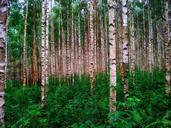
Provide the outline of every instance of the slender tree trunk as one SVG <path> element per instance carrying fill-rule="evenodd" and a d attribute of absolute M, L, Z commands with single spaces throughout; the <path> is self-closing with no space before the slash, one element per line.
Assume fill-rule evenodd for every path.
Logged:
<path fill-rule="evenodd" d="M 71 16 L 72 14 L 71 21 L 72 19 L 71 23 L 72 21 L 71 32 L 71 74 L 74 75 L 74 42 L 75 44 L 74 39 L 74 11 L 72 6 L 72 10 L 71 14 L 72 12 Z M 72 4 L 73 2 L 73 0 L 72 0 Z"/>
<path fill-rule="evenodd" d="M 84 44 L 83 55 L 84 59 L 83 57 L 84 61 L 83 59 L 84 63 L 84 75 L 88 75 L 87 74 L 88 70 L 87 72 L 88 68 L 88 36 L 87 31 L 88 33 L 87 26 L 87 20 L 88 22 L 87 14 L 87 10 L 85 7 L 84 12 Z"/>
<path fill-rule="evenodd" d="M 170 95 L 170 83 L 171 79 L 170 72 L 170 56 L 171 58 L 170 53 L 170 48 L 169 44 L 171 40 L 170 41 L 169 26 L 170 28 L 169 23 L 169 9 L 168 4 L 169 6 L 169 0 L 164 0 L 164 8 L 165 6 L 164 14 L 165 12 L 164 17 L 165 17 L 164 26 L 164 37 L 165 53 L 165 61 L 166 77 L 166 94 L 169 95 Z"/>
<path fill-rule="evenodd" d="M 109 57 L 110 71 L 110 93 L 109 102 L 110 112 L 112 112 L 116 111 L 116 35 L 115 18 L 115 8 L 113 8 L 117 5 L 115 5 L 115 1 L 113 0 L 108 0 L 109 10 L 109 48 L 110 50 L 109 52 L 110 56 L 109 54 L 110 59 Z"/>
<path fill-rule="evenodd" d="M 5 86 L 6 72 L 6 65 L 7 61 L 6 63 L 7 51 L 7 34 L 6 36 L 7 30 L 7 14 L 8 6 L 7 8 L 8 0 L 2 0 L 4 1 L 0 1 L 0 124 L 2 123 L 3 125 L 4 121 L 4 114 L 5 116 L 4 109 L 5 102 L 4 97 L 5 92 L 4 90 Z"/>
<path fill-rule="evenodd" d="M 118 9 L 118 42 L 119 50 L 118 55 L 119 53 L 118 57 L 118 61 L 119 65 L 118 63 L 119 68 L 118 66 L 118 71 L 121 72 L 122 70 L 122 64 L 123 58 L 122 60 L 123 56 L 123 53 L 122 46 L 123 48 L 122 43 L 122 30 L 123 32 L 122 23 L 122 6 L 121 2 L 122 4 L 121 0 L 117 0 L 118 7 L 117 5 Z"/>
<path fill-rule="evenodd" d="M 50 16 L 51 22 L 51 75 L 55 75 L 56 74 L 56 70 L 55 61 L 56 60 L 55 55 L 55 50 L 54 35 L 54 28 L 53 13 L 53 6 L 54 0 L 51 0 L 51 5 L 49 6 L 51 6 L 50 10 L 51 12 Z"/>
<path fill-rule="evenodd" d="M 94 37 L 93 22 L 93 0 L 90 0 L 90 20 L 89 18 L 90 22 L 89 24 L 90 24 L 89 28 L 90 26 L 89 34 L 90 32 L 89 36 L 90 48 L 90 53 L 89 51 L 90 55 L 90 63 L 89 61 L 90 65 L 89 69 L 90 75 L 90 84 L 91 82 L 90 91 L 93 96 L 94 80 L 95 82 L 94 73 L 94 38 L 92 37 Z"/>
<path fill-rule="evenodd" d="M 133 2 L 131 2 L 130 15 L 130 52 L 131 50 L 130 55 L 131 60 L 130 69 L 133 74 L 134 77 L 135 71 L 135 55 L 136 57 L 135 52 L 135 37 L 134 32 L 135 34 L 134 26 L 134 22 L 133 7 Z"/>
<path fill-rule="evenodd" d="M 122 10 L 123 26 L 123 62 L 122 67 L 123 77 L 124 91 L 124 95 L 126 99 L 128 96 L 128 67 L 129 69 L 128 60 L 129 59 L 128 56 L 129 56 L 128 53 L 128 23 L 127 8 L 127 0 L 122 0 Z"/>
<path fill-rule="evenodd" d="M 42 12 L 41 27 L 41 33 L 42 31 L 41 38 L 41 72 L 42 70 L 41 75 L 41 104 L 44 109 L 45 105 L 45 100 L 47 88 L 48 80 L 48 69 L 49 71 L 48 66 L 49 68 L 48 59 L 48 32 L 48 10 L 49 12 L 48 5 L 49 7 L 48 2 L 47 0 L 42 0 Z"/>
<path fill-rule="evenodd" d="M 147 49 L 146 51 L 147 48 L 145 38 L 146 38 L 145 33 L 146 35 L 145 30 L 146 26 L 145 25 L 145 12 L 144 5 L 145 7 L 144 2 L 144 0 L 142 0 L 143 14 L 143 22 L 142 20 L 143 24 L 143 29 L 142 27 L 143 31 L 142 29 L 143 33 L 142 38 L 142 60 L 143 64 L 142 65 L 142 69 L 143 71 L 146 70 L 146 65 L 147 67 L 146 63 L 147 65 L 146 61 Z"/>
<path fill-rule="evenodd" d="M 28 11 L 28 0 L 24 1 L 26 2 L 26 11 L 25 15 L 24 30 L 24 40 L 23 55 L 23 86 L 26 86 L 27 82 L 28 77 L 27 79 L 28 74 L 27 72 L 28 64 L 27 60 L 28 62 L 27 57 L 27 25 Z"/>
<path fill-rule="evenodd" d="M 32 81 L 34 85 L 37 81 L 38 80 L 38 76 L 37 63 L 37 55 L 36 50 L 37 52 L 36 47 L 36 4 L 35 6 L 36 2 L 34 0 L 33 2 L 33 78 L 32 76 L 33 80 Z"/>
<path fill-rule="evenodd" d="M 148 54 L 148 58 L 149 68 L 150 72 L 152 72 L 153 66 L 153 37 L 152 39 L 153 35 L 152 32 L 153 34 L 152 25 L 151 11 L 150 8 L 150 3 L 148 3 L 148 20 L 149 24 L 148 22 L 149 26 L 149 39 Z"/>
<path fill-rule="evenodd" d="M 82 71 L 81 73 L 82 67 L 82 53 L 81 40 L 81 23 L 80 19 L 81 21 L 80 16 L 80 12 L 81 14 L 80 10 L 79 8 L 78 17 L 78 73 L 80 77 L 81 75 Z"/>

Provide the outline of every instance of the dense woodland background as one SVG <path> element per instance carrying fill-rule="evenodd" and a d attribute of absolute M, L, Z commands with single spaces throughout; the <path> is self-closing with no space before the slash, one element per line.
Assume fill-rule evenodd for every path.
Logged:
<path fill-rule="evenodd" d="M 171 2 L 167 0 L 67 0 L 0 0 L 0 120 L 2 127 L 11 128 L 113 128 L 171 128 L 171 102 L 170 85 L 171 79 L 170 75 L 171 51 Z"/>

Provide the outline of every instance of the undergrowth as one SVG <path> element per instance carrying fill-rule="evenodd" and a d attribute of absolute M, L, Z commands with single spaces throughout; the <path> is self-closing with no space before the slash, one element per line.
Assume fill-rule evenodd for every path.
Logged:
<path fill-rule="evenodd" d="M 51 77 L 49 80 L 48 91 L 46 101 L 46 107 L 43 111 L 41 108 L 40 97 L 40 85 L 31 85 L 25 88 L 19 83 L 15 81 L 8 81 L 5 98 L 6 103 L 5 106 L 5 127 L 8 128 L 171 128 L 171 108 L 168 106 L 171 106 L 171 97 L 167 97 L 165 94 L 165 86 L 164 71 L 155 70 L 152 74 L 148 72 L 143 72 L 137 71 L 135 75 L 135 80 L 134 84 L 132 75 L 129 76 L 129 96 L 126 101 L 123 97 L 123 88 L 121 80 L 121 77 L 116 78 L 118 82 L 117 87 L 117 111 L 114 113 L 109 113 L 109 108 L 108 104 L 109 100 L 109 82 L 108 77 L 102 74 L 98 74 L 96 82 L 94 88 L 94 94 L 90 96 L 90 83 L 88 77 L 81 76 L 74 76 L 74 80 L 70 79 L 62 79 L 60 82 L 57 78 Z"/>

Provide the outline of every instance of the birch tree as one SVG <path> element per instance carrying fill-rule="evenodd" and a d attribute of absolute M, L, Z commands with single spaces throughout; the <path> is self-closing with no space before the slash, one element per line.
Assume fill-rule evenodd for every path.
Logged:
<path fill-rule="evenodd" d="M 5 92 L 4 91 L 5 84 L 6 72 L 6 64 L 7 62 L 6 63 L 7 58 L 6 60 L 7 54 L 7 38 L 6 34 L 7 30 L 7 14 L 8 6 L 7 8 L 8 0 L 1 0 L 0 3 L 0 124 L 3 123 L 4 123 L 4 103 L 5 105 L 4 96 Z"/>
<path fill-rule="evenodd" d="M 169 45 L 170 41 L 169 26 L 170 28 L 169 23 L 169 0 L 164 0 L 164 19 L 165 17 L 164 26 L 164 37 L 165 53 L 165 61 L 166 77 L 166 94 L 169 95 L 170 95 L 170 83 L 171 79 L 170 72 L 170 47 Z"/>
<path fill-rule="evenodd" d="M 115 19 L 115 7 L 116 1 L 114 0 L 108 0 L 109 14 L 109 46 L 110 52 L 108 53 L 110 53 L 109 57 L 110 71 L 110 95 L 109 102 L 110 112 L 112 112 L 116 111 L 116 89 L 115 91 L 116 85 L 116 36 Z"/>
<path fill-rule="evenodd" d="M 123 41 L 122 39 L 123 43 L 123 63 L 122 68 L 123 72 L 122 70 L 123 75 L 122 73 L 124 88 L 124 95 L 126 99 L 128 96 L 128 67 L 129 69 L 128 61 L 129 57 L 128 59 L 128 20 L 127 11 L 128 13 L 127 4 L 127 0 L 122 0 L 122 10 L 123 26 Z"/>

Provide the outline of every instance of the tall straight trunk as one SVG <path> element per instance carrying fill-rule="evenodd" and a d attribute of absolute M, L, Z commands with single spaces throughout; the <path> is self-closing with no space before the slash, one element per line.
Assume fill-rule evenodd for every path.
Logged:
<path fill-rule="evenodd" d="M 102 68 L 102 72 L 106 73 L 107 69 L 106 71 L 107 65 L 106 58 L 107 54 L 106 49 L 106 36 L 105 23 L 104 18 L 105 18 L 103 13 L 103 17 L 102 15 L 101 19 L 102 17 L 101 22 L 101 26 L 100 24 L 101 30 L 101 56 Z"/>
<path fill-rule="evenodd" d="M 27 25 L 28 11 L 28 0 L 24 1 L 26 2 L 26 10 L 24 22 L 24 39 L 23 54 L 23 86 L 26 86 L 27 82 L 27 81 L 28 77 L 27 79 L 28 74 L 27 72 L 28 64 L 27 60 L 28 62 L 27 57 Z"/>
<path fill-rule="evenodd" d="M 48 48 L 49 50 L 48 43 L 48 24 L 49 26 L 48 19 L 49 7 L 48 2 L 47 0 L 43 0 L 42 3 L 42 11 L 41 28 L 41 33 L 42 31 L 41 38 L 41 72 L 42 70 L 41 75 L 41 104 L 44 109 L 45 105 L 45 100 L 47 88 L 48 80 L 49 65 L 48 62 Z"/>
<path fill-rule="evenodd" d="M 101 62 L 100 60 L 101 66 L 101 71 L 104 73 L 106 73 L 106 38 L 105 34 L 106 36 L 105 26 L 104 19 L 105 21 L 104 17 L 105 18 L 103 11 L 102 4 L 103 4 L 102 0 L 100 0 L 100 7 L 101 5 L 100 11 L 101 9 L 100 16 L 101 14 L 100 19 L 100 36 L 101 48 L 101 52 L 100 50 L 101 54 Z"/>
<path fill-rule="evenodd" d="M 136 14 L 136 37 L 135 35 L 136 41 L 136 45 L 135 43 L 136 51 L 136 68 L 138 68 L 139 70 L 140 64 L 140 47 L 139 34 L 139 23 L 138 18 L 139 20 L 138 14 Z"/>
<path fill-rule="evenodd" d="M 71 74 L 74 75 L 74 13 L 73 6 L 71 12 L 72 10 L 71 14 L 72 12 L 71 16 L 72 14 L 71 18 L 72 22 L 71 20 L 72 27 L 71 25 Z M 72 0 L 72 4 L 73 2 L 73 0 Z"/>
<path fill-rule="evenodd" d="M 97 26 L 96 28 L 97 24 L 97 15 L 96 4 L 96 0 L 94 0 L 93 5 L 94 3 L 94 8 L 93 13 L 94 13 L 93 18 L 94 20 L 93 21 L 94 25 L 93 23 L 94 35 L 93 34 L 94 41 L 94 45 L 93 43 L 94 47 L 93 45 L 94 49 L 94 54 L 93 52 L 94 56 L 94 74 L 96 74 L 97 70 Z"/>
<path fill-rule="evenodd" d="M 66 62 L 66 56 L 67 58 L 66 51 L 66 45 L 65 36 L 63 28 L 63 21 L 62 23 L 62 27 L 61 25 L 62 29 L 61 27 L 62 31 L 62 34 L 61 32 L 62 36 L 62 68 L 63 72 L 62 70 L 63 74 L 63 77 L 66 76 L 67 69 Z"/>
<path fill-rule="evenodd" d="M 33 78 L 32 76 L 33 81 L 32 79 L 33 84 L 35 84 L 37 82 L 38 78 L 37 61 L 37 55 L 36 50 L 37 52 L 36 47 L 36 4 L 35 6 L 36 2 L 34 0 L 33 2 L 33 56 L 32 54 L 33 62 L 33 70 L 32 68 L 33 72 L 32 70 L 33 74 Z"/>
<path fill-rule="evenodd" d="M 53 6 L 54 0 L 51 0 L 51 5 L 49 6 L 51 6 L 50 10 L 51 12 L 50 16 L 51 22 L 51 75 L 55 75 L 56 74 L 56 70 L 55 61 L 56 60 L 55 55 L 55 50 L 54 35 L 54 28 L 53 13 Z"/>
<path fill-rule="evenodd" d="M 70 43 L 71 45 L 70 40 L 70 30 L 69 32 L 70 28 L 70 23 L 69 25 L 70 20 L 69 17 L 70 19 L 69 14 L 69 0 L 67 0 L 67 10 L 66 11 L 67 19 L 66 23 L 67 21 L 67 27 L 66 42 L 66 51 L 67 57 L 66 61 L 67 71 L 67 76 L 68 78 L 71 74 L 71 64 L 70 49 Z"/>
<path fill-rule="evenodd" d="M 112 112 L 116 111 L 116 35 L 115 18 L 115 1 L 113 0 L 108 0 L 109 14 L 109 51 L 110 49 L 109 54 L 110 59 L 109 57 L 110 75 L 110 93 L 109 102 L 110 112 Z"/>
<path fill-rule="evenodd" d="M 158 66 L 161 71 L 162 68 L 162 42 L 159 28 L 158 26 L 159 26 L 157 21 L 156 25 L 157 39 L 157 60 Z"/>
<path fill-rule="evenodd" d="M 122 60 L 123 56 L 122 43 L 122 30 L 123 32 L 122 23 L 122 4 L 121 0 L 117 0 L 118 14 L 117 12 L 118 16 L 118 42 L 119 50 L 118 55 L 119 53 L 118 58 L 118 71 L 121 72 L 122 68 L 122 64 L 123 58 Z"/>
<path fill-rule="evenodd" d="M 58 78 L 61 79 L 62 73 L 62 53 L 61 40 L 61 10 L 59 10 L 59 18 L 58 31 L 58 56 L 57 54 L 58 58 L 59 61 L 58 62 L 59 68 L 59 70 L 58 73 L 59 71 Z M 59 3 L 60 5 L 60 0 Z M 57 72 L 57 71 L 56 70 L 56 72 Z"/>
<path fill-rule="evenodd" d="M 90 63 L 89 61 L 90 65 L 89 69 L 90 75 L 90 82 L 91 86 L 90 84 L 90 90 L 91 94 L 93 94 L 94 82 L 95 81 L 94 74 L 94 36 L 93 21 L 93 0 L 90 0 L 90 17 L 89 21 L 90 19 L 89 28 L 90 26 L 89 34 L 90 32 L 89 36 L 90 48 L 90 53 L 89 51 L 90 55 Z"/>
<path fill-rule="evenodd" d="M 5 116 L 4 109 L 5 102 L 4 97 L 5 92 L 4 90 L 5 86 L 6 72 L 6 67 L 7 59 L 6 61 L 7 53 L 7 34 L 6 36 L 7 30 L 7 14 L 8 6 L 7 8 L 8 0 L 2 0 L 4 1 L 0 1 L 0 125 L 4 123 L 4 114 Z"/>
<path fill-rule="evenodd" d="M 128 56 L 129 52 L 128 51 L 128 23 L 127 8 L 127 0 L 122 0 L 122 10 L 123 26 L 123 61 L 122 68 L 123 72 L 122 70 L 123 75 L 122 73 L 124 88 L 124 97 L 127 98 L 128 96 L 128 67 L 129 69 L 128 61 L 129 57 L 128 59 L 129 54 Z"/>
<path fill-rule="evenodd" d="M 84 75 L 87 75 L 88 71 L 87 72 L 88 68 L 88 53 L 89 55 L 88 50 L 88 25 L 87 20 L 88 22 L 87 14 L 87 10 L 85 7 L 84 14 L 84 54 L 83 52 L 84 56 L 83 54 L 84 58 Z"/>
<path fill-rule="evenodd" d="M 169 95 L 170 95 L 170 83 L 171 79 L 170 72 L 170 56 L 171 58 L 170 54 L 171 56 L 170 52 L 170 48 L 169 44 L 171 40 L 170 39 L 169 26 L 170 28 L 169 23 L 169 2 L 168 0 L 164 0 L 164 8 L 165 6 L 164 10 L 165 8 L 164 13 L 165 20 L 164 23 L 164 37 L 165 53 L 165 62 L 166 76 L 165 75 L 166 81 L 166 94 Z"/>
<path fill-rule="evenodd" d="M 148 60 L 149 68 L 150 72 L 152 72 L 153 66 L 153 33 L 152 35 L 153 31 L 152 28 L 153 30 L 152 25 L 152 20 L 151 15 L 152 17 L 150 7 L 150 1 L 148 4 L 148 20 L 149 24 L 148 22 L 149 28 L 149 41 L 148 45 L 149 43 L 148 50 Z"/>
<path fill-rule="evenodd" d="M 134 22 L 133 7 L 133 2 L 131 1 L 130 16 L 130 56 L 131 60 L 130 69 L 133 74 L 134 77 L 135 71 L 135 37 L 134 33 L 135 31 L 134 26 Z"/>
<path fill-rule="evenodd" d="M 79 8 L 78 17 L 78 73 L 80 77 L 81 75 L 82 71 L 81 73 L 82 69 L 82 53 L 81 40 L 81 18 L 80 20 L 81 16 L 80 18 L 81 13 Z"/>
<path fill-rule="evenodd" d="M 147 49 L 145 37 L 146 37 L 145 34 L 146 34 L 145 31 L 146 26 L 145 25 L 145 6 L 144 8 L 145 4 L 144 0 L 142 0 L 143 16 L 142 15 L 143 20 L 142 23 L 143 21 L 143 26 L 142 30 L 143 28 L 142 33 L 143 33 L 142 40 L 142 60 L 143 64 L 142 65 L 142 69 L 143 71 L 146 70 L 147 64 L 146 59 L 147 53 Z"/>

